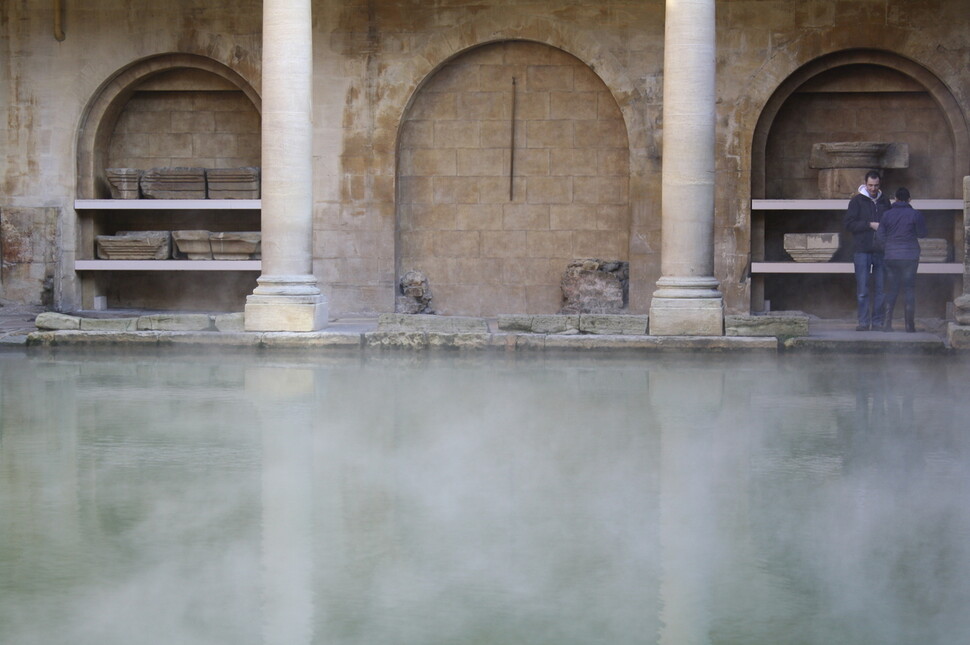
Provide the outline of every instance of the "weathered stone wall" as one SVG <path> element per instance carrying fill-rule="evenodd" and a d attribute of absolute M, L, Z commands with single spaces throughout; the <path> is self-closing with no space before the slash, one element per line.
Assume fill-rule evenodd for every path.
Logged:
<path fill-rule="evenodd" d="M 403 130 L 439 69 L 477 47 L 495 42 L 528 41 L 561 50 L 593 73 L 612 100 L 626 132 L 629 169 L 626 257 L 630 263 L 630 311 L 646 313 L 659 271 L 664 0 L 534 1 L 503 0 L 430 2 L 418 0 L 317 0 L 314 4 L 314 271 L 330 301 L 332 315 L 393 311 L 401 249 L 399 164 Z M 788 117 L 798 102 L 786 103 L 803 83 L 830 69 L 819 63 L 845 52 L 875 52 L 857 63 L 896 68 L 926 89 L 918 104 L 879 107 L 880 119 L 847 132 L 882 139 L 880 127 L 933 103 L 939 110 L 912 133 L 934 130 L 926 151 L 948 143 L 954 152 L 944 160 L 924 153 L 918 177 L 929 193 L 944 189 L 941 177 L 951 177 L 949 193 L 925 197 L 957 197 L 960 179 L 970 171 L 967 123 L 970 112 L 970 19 L 965 0 L 721 0 L 717 2 L 718 100 L 715 266 L 728 311 L 747 312 L 749 299 L 750 198 L 764 196 L 769 136 L 780 137 L 799 119 Z M 257 0 L 180 0 L 163 4 L 144 0 L 106 0 L 95 3 L 65 3 L 65 40 L 52 38 L 52 3 L 3 2 L 0 11 L 0 208 L 55 208 L 59 214 L 53 244 L 53 298 L 58 307 L 69 310 L 78 304 L 79 290 L 73 269 L 77 226 L 72 205 L 81 169 L 91 153 L 76 146 L 91 103 L 117 74 L 146 59 L 180 53 L 203 56 L 234 72 L 258 93 L 260 87 L 261 3 Z M 130 114 L 108 113 L 104 117 L 118 120 L 119 136 L 129 135 L 140 98 L 134 95 Z M 108 156 L 113 161 L 180 158 L 169 154 L 129 155 L 120 144 Z M 227 149 L 218 159 L 235 159 Z"/>
<path fill-rule="evenodd" d="M 417 268 L 427 275 L 435 291 L 437 312 L 487 316 L 508 312 L 554 313 L 561 307 L 560 279 L 564 268 L 576 257 L 597 256 L 626 260 L 629 252 L 629 155 L 625 127 L 615 101 L 601 80 L 584 64 L 560 50 L 533 43 L 515 42 L 482 46 L 462 55 L 439 70 L 417 95 L 402 126 L 398 170 L 398 273 Z"/>
<path fill-rule="evenodd" d="M 127 102 L 117 121 L 110 142 L 106 166 L 148 169 L 155 167 L 177 167 L 230 168 L 260 165 L 260 118 L 257 109 L 242 92 L 215 75 L 177 70 L 142 85 Z"/>
<path fill-rule="evenodd" d="M 0 302 L 6 302 L 49 306 L 53 304 L 53 288 L 56 271 L 57 208 L 45 208 L 13 207 L 0 209 Z"/>

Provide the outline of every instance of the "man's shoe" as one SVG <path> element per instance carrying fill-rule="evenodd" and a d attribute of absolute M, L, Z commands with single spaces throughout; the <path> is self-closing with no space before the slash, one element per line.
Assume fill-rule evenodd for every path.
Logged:
<path fill-rule="evenodd" d="M 856 327 L 856 331 L 862 332 L 863 331 L 869 331 L 869 326 L 867 325 L 861 325 L 861 324 Z"/>

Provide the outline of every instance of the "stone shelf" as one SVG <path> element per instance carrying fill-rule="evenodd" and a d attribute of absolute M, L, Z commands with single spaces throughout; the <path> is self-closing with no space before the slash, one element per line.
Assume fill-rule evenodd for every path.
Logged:
<path fill-rule="evenodd" d="M 848 262 L 807 263 L 791 262 L 751 262 L 751 274 L 854 274 L 853 264 Z M 964 271 L 964 263 L 919 263 L 918 274 L 935 274 L 962 275 Z"/>
<path fill-rule="evenodd" d="M 75 260 L 75 271 L 261 271 L 261 260 Z"/>
<path fill-rule="evenodd" d="M 261 210 L 261 200 L 257 199 L 152 199 L 79 199 L 74 202 L 74 210 Z"/>
<path fill-rule="evenodd" d="M 849 199 L 752 199 L 752 210 L 759 211 L 776 211 L 785 210 L 794 211 L 817 210 L 829 210 L 846 211 Z M 912 203 L 913 207 L 923 211 L 940 211 L 963 210 L 964 204 L 963 199 L 914 199 Z"/>

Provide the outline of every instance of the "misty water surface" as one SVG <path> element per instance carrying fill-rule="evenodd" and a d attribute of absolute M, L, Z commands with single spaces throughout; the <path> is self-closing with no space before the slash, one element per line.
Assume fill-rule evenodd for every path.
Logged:
<path fill-rule="evenodd" d="M 34 354 L 0 353 L 0 643 L 14 645 L 246 644 L 329 645 L 540 644 L 953 645 L 970 635 L 970 362 L 956 358 L 661 357 L 385 355 L 342 357 L 174 355 Z"/>

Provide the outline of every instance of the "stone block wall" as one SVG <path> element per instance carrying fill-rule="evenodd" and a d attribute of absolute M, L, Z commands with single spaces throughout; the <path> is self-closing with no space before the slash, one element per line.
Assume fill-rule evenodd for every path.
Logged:
<path fill-rule="evenodd" d="M 156 167 L 178 167 L 228 168 L 260 165 L 260 119 L 257 110 L 241 91 L 201 89 L 159 89 L 135 92 L 120 115 L 111 140 L 107 162 L 109 167 L 127 167 L 145 169 Z"/>
<path fill-rule="evenodd" d="M 625 260 L 629 257 L 630 225 L 628 139 L 617 103 L 604 84 L 586 64 L 559 50 L 537 43 L 516 42 L 484 46 L 462 55 L 438 71 L 417 95 L 402 126 L 399 155 L 397 224 L 400 243 L 397 253 L 397 271 L 420 270 L 428 276 L 435 294 L 435 309 L 444 314 L 491 315 L 507 312 L 555 313 L 561 305 L 560 277 L 567 264 L 576 257 L 594 256 Z"/>
<path fill-rule="evenodd" d="M 428 271 L 437 295 L 475 293 L 469 312 L 507 283 L 515 286 L 517 311 L 541 306 L 568 256 L 606 257 L 630 261 L 630 311 L 646 313 L 661 268 L 660 212 L 664 31 L 664 0 L 421 2 L 417 1 L 318 0 L 314 2 L 314 161 L 313 268 L 335 314 L 391 312 L 403 251 L 436 262 L 441 278 Z M 729 312 L 748 312 L 752 186 L 764 186 L 764 166 L 752 173 L 753 160 L 767 152 L 757 130 L 777 91 L 802 70 L 841 52 L 876 51 L 924 72 L 923 89 L 902 86 L 884 97 L 889 103 L 843 109 L 859 98 L 855 90 L 891 89 L 889 76 L 848 87 L 806 87 L 780 115 L 770 145 L 782 155 L 775 181 L 770 191 L 796 198 L 815 189 L 803 145 L 816 135 L 905 136 L 914 159 L 904 179 L 919 195 L 935 193 L 949 171 L 951 189 L 938 196 L 953 197 L 958 178 L 968 173 L 966 124 L 970 122 L 969 19 L 965 0 L 717 0 L 717 113 L 715 235 L 715 271 Z M 50 10 L 20 1 L 0 4 L 0 208 L 57 208 L 56 235 L 48 236 L 56 305 L 69 309 L 80 297 L 72 260 L 77 246 L 73 198 L 101 196 L 79 187 L 78 166 L 93 165 L 91 149 L 79 148 L 88 111 L 99 92 L 139 62 L 190 54 L 236 74 L 258 99 L 261 83 L 261 3 L 257 0 L 177 0 L 169 3 L 108 0 L 93 4 L 65 3 L 66 40 L 52 40 Z M 125 112 L 106 115 L 117 122 L 100 166 L 258 165 L 258 111 L 232 98 L 228 86 L 204 84 L 179 72 L 165 85 L 161 76 L 136 88 Z M 488 122 L 504 123 L 505 99 L 487 95 L 488 74 L 478 71 L 479 95 L 457 89 L 472 78 L 446 70 L 499 43 L 517 43 L 575 59 L 586 76 L 602 83 L 625 129 L 626 175 L 618 156 L 576 152 L 613 136 L 592 126 L 600 120 L 600 108 L 561 88 L 567 76 L 537 66 L 530 79 L 549 96 L 519 103 L 523 126 L 514 202 L 482 201 L 482 195 L 499 194 L 498 182 L 469 185 L 467 177 L 488 178 L 504 159 L 481 142 L 506 138 Z M 452 115 L 421 116 L 431 93 L 455 97 Z M 923 90 L 950 92 L 954 105 L 943 121 Z M 627 178 L 625 212 L 609 202 L 621 190 L 612 180 Z M 432 226 L 405 240 L 404 220 Z M 596 196 L 596 226 L 579 194 Z M 171 101 L 165 110 L 148 110 L 155 99 Z M 785 114 L 799 101 L 806 118 Z M 451 153 L 442 153 L 436 141 L 450 141 Z M 841 100 L 837 110 L 819 100 Z M 571 148 L 558 145 L 572 134 Z"/>

